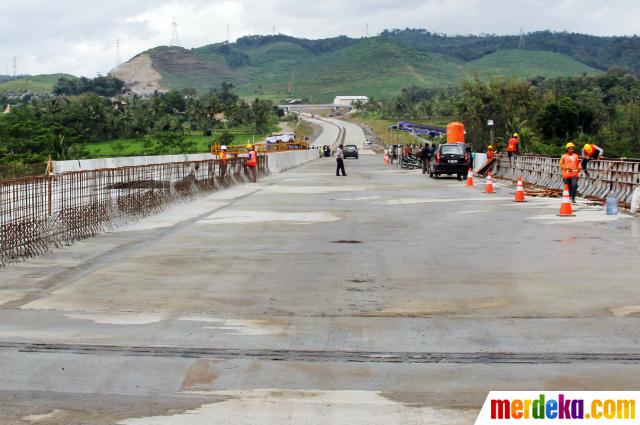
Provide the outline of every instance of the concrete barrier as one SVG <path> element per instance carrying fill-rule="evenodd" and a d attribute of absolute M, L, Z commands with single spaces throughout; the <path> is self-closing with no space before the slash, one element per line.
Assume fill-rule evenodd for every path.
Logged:
<path fill-rule="evenodd" d="M 59 161 L 53 161 L 52 174 L 57 175 L 70 172 L 87 171 L 119 168 L 137 166 L 166 164 L 190 162 L 206 161 L 218 158 L 208 153 L 197 154 L 126 157 L 122 157 L 98 159 L 75 160 Z M 318 156 L 317 150 L 305 150 L 303 151 L 291 151 L 268 153 L 268 168 L 270 173 L 279 173 L 314 159 Z"/>
<path fill-rule="evenodd" d="M 268 169 L 270 173 L 280 173 L 289 169 L 318 158 L 318 151 L 314 149 L 308 149 L 310 150 L 292 151 L 273 153 L 268 153 Z"/>

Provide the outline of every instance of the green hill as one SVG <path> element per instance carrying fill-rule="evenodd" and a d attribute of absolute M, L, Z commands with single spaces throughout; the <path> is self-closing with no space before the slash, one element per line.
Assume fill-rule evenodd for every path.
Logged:
<path fill-rule="evenodd" d="M 640 37 L 599 37 L 580 34 L 543 32 L 526 34 L 524 49 L 517 49 L 521 40 L 516 36 L 449 36 L 418 29 L 385 31 L 374 38 L 352 39 L 344 36 L 318 40 L 301 39 L 283 35 L 242 37 L 234 43 L 213 44 L 189 50 L 176 47 L 159 47 L 146 52 L 151 58 L 151 63 L 140 60 L 141 73 L 133 73 L 131 84 L 141 74 L 161 76 L 160 84 L 163 89 L 195 88 L 200 94 L 218 86 L 224 81 L 234 83 L 242 96 L 281 99 L 287 97 L 298 97 L 317 102 L 329 101 L 337 94 L 362 94 L 382 98 L 395 95 L 401 89 L 409 86 L 436 87 L 451 86 L 477 75 L 483 79 L 494 77 L 523 78 L 569 76 L 598 73 L 613 67 L 625 67 L 640 74 Z"/>
<path fill-rule="evenodd" d="M 522 50 L 511 49 L 513 50 L 503 50 L 483 56 L 479 59 L 466 63 L 464 67 L 468 72 L 475 72 L 483 76 L 497 76 L 511 78 L 521 78 L 526 79 L 541 76 L 547 76 L 551 77 L 598 73 L 599 71 L 568 56 L 553 52 Z"/>
<path fill-rule="evenodd" d="M 41 74 L 43 75 L 29 76 L 22 76 L 15 78 L 13 78 L 0 82 L 0 93 L 5 93 L 9 92 L 22 93 L 29 91 L 39 93 L 50 93 L 58 79 L 63 77 L 68 78 L 77 78 L 68 74 Z"/>

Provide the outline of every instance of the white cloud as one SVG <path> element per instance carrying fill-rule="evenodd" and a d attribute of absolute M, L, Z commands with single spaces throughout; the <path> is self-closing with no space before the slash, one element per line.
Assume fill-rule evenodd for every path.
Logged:
<path fill-rule="evenodd" d="M 475 34 L 480 33 L 517 34 L 522 27 L 525 31 L 545 30 L 568 31 L 606 35 L 635 34 L 637 26 L 634 18 L 640 14 L 640 3 L 633 0 L 610 0 L 604 3 L 599 0 L 447 0 L 327 0 L 323 1 L 273 0 L 111 0 L 102 4 L 80 0 L 24 0 L 12 2 L 5 0 L 0 22 L 4 34 L 0 43 L 0 73 L 12 72 L 12 57 L 17 57 L 18 72 L 31 74 L 61 72 L 90 76 L 108 72 L 116 63 L 116 39 L 121 41 L 121 58 L 125 60 L 146 49 L 170 43 L 172 20 L 177 20 L 181 45 L 190 48 L 225 40 L 228 23 L 232 40 L 244 35 L 271 33 L 274 24 L 277 32 L 307 38 L 330 37 L 343 34 L 358 37 L 363 36 L 368 22 L 370 35 L 386 29 L 412 27 L 451 34 Z"/>

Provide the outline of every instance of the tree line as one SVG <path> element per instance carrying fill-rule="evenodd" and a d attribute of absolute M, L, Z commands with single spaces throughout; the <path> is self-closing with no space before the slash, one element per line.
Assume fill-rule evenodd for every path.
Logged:
<path fill-rule="evenodd" d="M 564 144 L 570 140 L 580 143 L 594 143 L 604 148 L 608 156 L 625 157 L 640 157 L 640 80 L 630 73 L 615 69 L 601 75 L 552 78 L 539 78 L 528 81 L 501 79 L 465 81 L 460 87 L 443 89 L 412 87 L 404 89 L 393 101 L 381 103 L 372 99 L 360 108 L 366 111 L 387 117 L 444 121 L 459 120 L 465 124 L 467 139 L 476 149 L 484 149 L 489 143 L 490 130 L 487 124 L 488 120 L 493 120 L 495 133 L 494 144 L 503 149 L 511 134 L 518 132 L 521 137 L 521 148 L 526 152 L 553 155 L 560 153 Z"/>
<path fill-rule="evenodd" d="M 184 135 L 195 131 L 207 136 L 223 131 L 223 142 L 228 143 L 234 138 L 227 129 L 242 128 L 261 135 L 273 129 L 277 120 L 277 114 L 271 102 L 258 99 L 248 102 L 236 95 L 234 86 L 224 82 L 220 87 L 203 96 L 193 97 L 180 92 L 156 93 L 148 99 L 121 96 L 111 99 L 97 94 L 92 91 L 75 96 L 52 96 L 27 98 L 12 106 L 10 113 L 0 114 L 0 162 L 42 162 L 51 154 L 57 160 L 80 155 L 83 145 L 116 139 L 140 138 L 151 135 L 162 144 L 169 145 L 177 143 L 184 139 Z"/>

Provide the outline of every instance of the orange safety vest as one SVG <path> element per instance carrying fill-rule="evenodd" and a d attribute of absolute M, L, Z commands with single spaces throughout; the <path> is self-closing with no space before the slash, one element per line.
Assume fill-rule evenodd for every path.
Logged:
<path fill-rule="evenodd" d="M 249 156 L 247 160 L 247 165 L 252 167 L 256 167 L 257 165 L 257 154 L 255 150 L 251 150 L 249 153 Z"/>
<path fill-rule="evenodd" d="M 565 154 L 561 157 L 560 164 L 562 168 L 562 173 L 564 179 L 568 178 L 579 177 L 579 171 L 581 167 L 578 154 L 575 153 L 571 154 Z M 570 169 L 566 169 L 566 167 Z"/>
<path fill-rule="evenodd" d="M 487 150 L 487 159 L 490 160 L 494 159 L 495 157 L 495 152 L 493 150 L 489 150 L 488 152 Z"/>
<path fill-rule="evenodd" d="M 584 155 L 590 158 L 592 158 L 599 152 L 596 145 L 592 145 L 592 149 L 591 152 L 588 152 L 583 149 L 583 151 Z"/>
<path fill-rule="evenodd" d="M 507 152 L 517 152 L 518 141 L 516 138 L 512 138 L 508 141 Z"/>
<path fill-rule="evenodd" d="M 228 157 L 226 151 L 221 151 L 219 154 L 219 159 L 222 161 L 227 161 L 228 159 Z"/>

